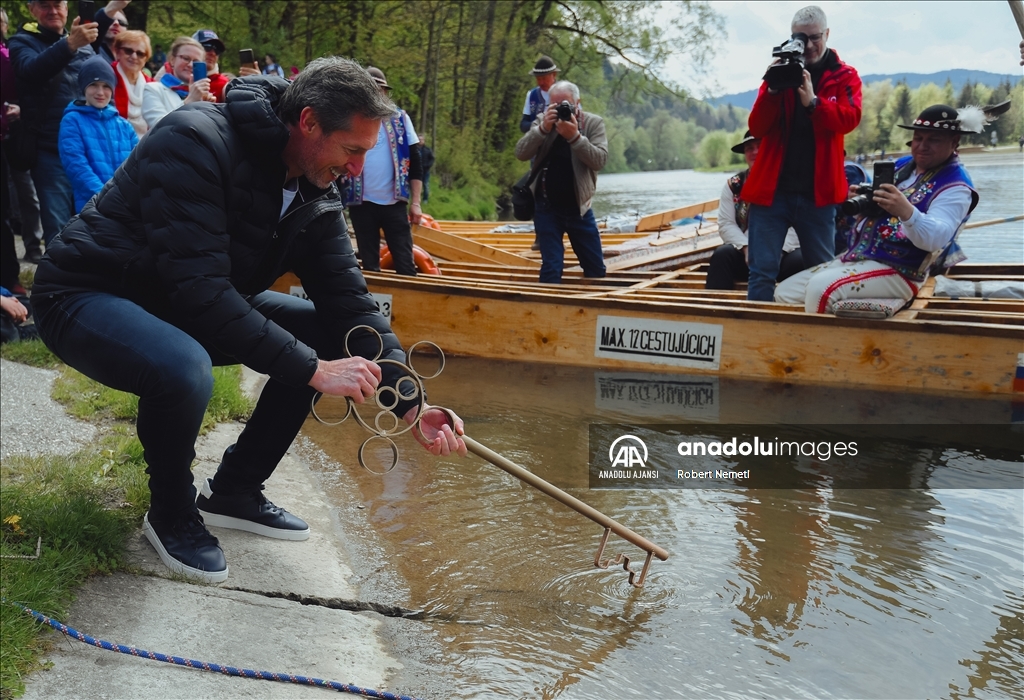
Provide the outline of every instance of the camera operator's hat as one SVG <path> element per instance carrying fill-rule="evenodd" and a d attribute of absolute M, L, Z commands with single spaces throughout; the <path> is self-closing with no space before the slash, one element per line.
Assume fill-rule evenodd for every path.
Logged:
<path fill-rule="evenodd" d="M 208 29 L 201 29 L 194 33 L 191 37 L 206 48 L 213 48 L 218 54 L 222 54 L 225 50 L 225 44 L 221 41 L 216 33 Z"/>
<path fill-rule="evenodd" d="M 384 73 L 379 69 L 375 67 L 368 67 L 367 71 L 378 86 L 387 90 L 392 90 L 391 86 L 387 82 Z"/>
<path fill-rule="evenodd" d="M 535 76 L 559 71 L 553 59 L 547 56 L 541 56 L 530 73 Z"/>
<path fill-rule="evenodd" d="M 744 154 L 746 144 L 758 140 L 757 138 L 752 136 L 750 131 L 748 129 L 744 135 L 742 141 L 730 148 L 733 153 Z"/>
<path fill-rule="evenodd" d="M 988 122 L 983 111 L 977 107 L 967 106 L 959 110 L 947 105 L 940 104 L 927 107 L 911 125 L 899 124 L 900 128 L 912 130 L 926 130 L 950 133 L 981 133 Z"/>

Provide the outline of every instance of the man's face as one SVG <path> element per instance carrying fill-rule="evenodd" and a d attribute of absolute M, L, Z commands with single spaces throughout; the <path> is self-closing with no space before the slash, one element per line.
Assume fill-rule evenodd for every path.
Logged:
<path fill-rule="evenodd" d="M 562 102 L 565 101 L 574 106 L 574 108 L 579 105 L 579 101 L 575 99 L 571 92 L 567 91 L 561 91 L 557 92 L 549 93 L 549 101 L 551 105 L 558 105 Z"/>
<path fill-rule="evenodd" d="M 30 12 L 40 26 L 58 34 L 62 33 L 66 24 L 68 10 L 66 0 L 33 0 L 29 5 Z"/>
<path fill-rule="evenodd" d="M 801 25 L 792 25 L 792 34 L 802 33 L 806 34 L 808 38 L 804 54 L 805 64 L 809 66 L 813 65 L 820 61 L 826 52 L 829 30 L 816 24 L 805 24 Z"/>
<path fill-rule="evenodd" d="M 108 43 L 113 41 L 116 36 L 123 31 L 127 30 L 128 24 L 126 17 L 122 12 L 116 12 L 113 17 L 113 22 L 105 35 L 105 39 Z"/>
<path fill-rule="evenodd" d="M 920 129 L 915 130 L 911 144 L 911 153 L 917 167 L 922 170 L 928 170 L 940 165 L 950 158 L 959 143 L 959 135 L 955 134 Z"/>
<path fill-rule="evenodd" d="M 549 91 L 550 87 L 557 81 L 557 72 L 554 71 L 549 73 L 541 74 L 535 76 L 537 85 L 544 91 Z"/>
<path fill-rule="evenodd" d="M 309 182 L 321 189 L 327 188 L 332 182 L 345 175 L 355 177 L 362 171 L 366 153 L 376 145 L 381 121 L 376 119 L 368 119 L 357 114 L 353 116 L 350 128 L 346 130 L 338 130 L 328 135 L 324 134 L 313 113 L 314 124 L 311 130 L 306 127 L 308 120 L 300 120 L 300 124 L 292 133 L 292 139 L 298 134 L 301 141 L 296 152 L 296 165 Z"/>
<path fill-rule="evenodd" d="M 108 106 L 112 97 L 113 93 L 111 86 L 104 82 L 94 82 L 86 87 L 84 94 L 85 100 L 88 105 L 97 109 L 103 109 Z"/>
<path fill-rule="evenodd" d="M 744 157 L 748 167 L 751 167 L 754 163 L 759 150 L 760 139 L 755 139 L 755 140 L 748 142 L 744 145 Z"/>
<path fill-rule="evenodd" d="M 208 72 L 211 74 L 216 73 L 218 69 L 218 65 L 219 55 L 216 49 L 213 45 L 204 45 L 205 53 L 205 61 L 207 65 Z"/>
<path fill-rule="evenodd" d="M 190 83 L 192 79 L 192 62 L 203 60 L 203 52 L 200 48 L 193 46 L 188 45 L 180 47 L 176 56 L 172 57 L 171 61 L 172 71 L 175 77 L 185 83 Z"/>

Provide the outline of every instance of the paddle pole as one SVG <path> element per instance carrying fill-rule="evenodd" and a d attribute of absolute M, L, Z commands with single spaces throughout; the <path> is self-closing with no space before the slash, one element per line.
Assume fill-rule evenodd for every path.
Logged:
<path fill-rule="evenodd" d="M 470 451 L 510 474 L 534 487 L 649 553 L 653 554 L 663 561 L 667 560 L 669 556 L 668 552 L 630 529 L 515 463 L 466 435 L 461 436 Z"/>
<path fill-rule="evenodd" d="M 1012 12 L 1022 38 L 1024 40 L 1024 3 L 1020 0 L 1008 0 Z"/>
<path fill-rule="evenodd" d="M 323 419 L 317 412 L 318 393 L 311 401 L 311 413 L 318 422 L 330 426 L 339 425 L 351 416 L 370 434 L 359 448 L 357 455 L 359 463 L 374 474 L 386 474 L 398 464 L 399 450 L 392 438 L 415 428 L 422 438 L 420 424 L 426 407 L 424 380 L 435 378 L 443 371 L 445 364 L 444 354 L 440 347 L 429 341 L 418 341 L 406 351 L 407 363 L 381 358 L 384 348 L 383 340 L 378 331 L 368 326 L 356 326 L 345 333 L 344 344 L 347 357 L 353 357 L 349 344 L 349 337 L 356 331 L 367 333 L 377 339 L 379 350 L 372 360 L 380 365 L 392 365 L 400 368 L 407 374 L 393 387 L 378 387 L 374 395 L 377 414 L 372 420 L 365 419 L 357 410 L 351 398 L 346 398 L 347 410 L 342 418 L 334 420 Z M 596 567 L 603 568 L 620 564 L 629 575 L 629 585 L 642 587 L 654 556 L 665 562 L 669 556 L 668 552 L 618 522 L 466 435 L 461 435 L 469 451 L 560 502 L 605 528 L 594 562 Z M 613 532 L 648 553 L 639 573 L 630 568 L 630 557 L 620 553 L 614 558 L 602 559 L 609 537 Z M 373 470 L 366 461 L 368 445 L 382 443 L 390 450 L 391 462 L 381 471 Z M 437 370 L 428 375 L 421 375 L 414 368 L 413 356 L 419 348 L 435 353 L 438 361 Z M 413 423 L 405 426 L 391 411 L 399 405 L 400 399 L 419 400 L 419 410 Z M 449 409 L 438 406 L 431 406 L 444 413 L 450 426 L 454 430 L 457 416 Z"/>
<path fill-rule="evenodd" d="M 965 225 L 963 229 L 970 229 L 987 226 L 1018 221 L 1024 219 L 1024 214 L 1018 215 L 1004 218 L 988 220 L 979 222 L 972 222 Z"/>

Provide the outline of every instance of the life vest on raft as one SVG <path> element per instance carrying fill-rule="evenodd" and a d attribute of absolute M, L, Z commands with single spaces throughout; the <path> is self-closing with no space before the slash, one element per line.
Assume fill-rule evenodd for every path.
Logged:
<path fill-rule="evenodd" d="M 434 275 L 442 275 L 437 265 L 430 255 L 425 250 L 414 244 L 413 251 L 414 263 L 418 272 L 423 274 Z M 394 270 L 394 263 L 392 255 L 386 243 L 381 245 L 380 254 L 380 268 Z"/>

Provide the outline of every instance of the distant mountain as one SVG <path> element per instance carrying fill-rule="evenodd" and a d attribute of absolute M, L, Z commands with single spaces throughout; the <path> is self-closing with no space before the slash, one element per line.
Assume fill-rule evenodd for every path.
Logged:
<path fill-rule="evenodd" d="M 1013 85 L 1020 79 L 1020 75 L 1004 74 L 997 74 L 985 71 L 961 69 L 954 69 L 928 74 L 912 73 L 882 74 L 869 74 L 860 76 L 864 84 L 891 80 L 894 84 L 905 79 L 909 88 L 913 89 L 930 82 L 943 87 L 947 78 L 951 80 L 955 91 L 959 92 L 965 82 L 980 83 L 994 88 L 1006 79 Z M 750 110 L 757 95 L 757 89 L 706 100 L 712 106 L 727 104 Z"/>

